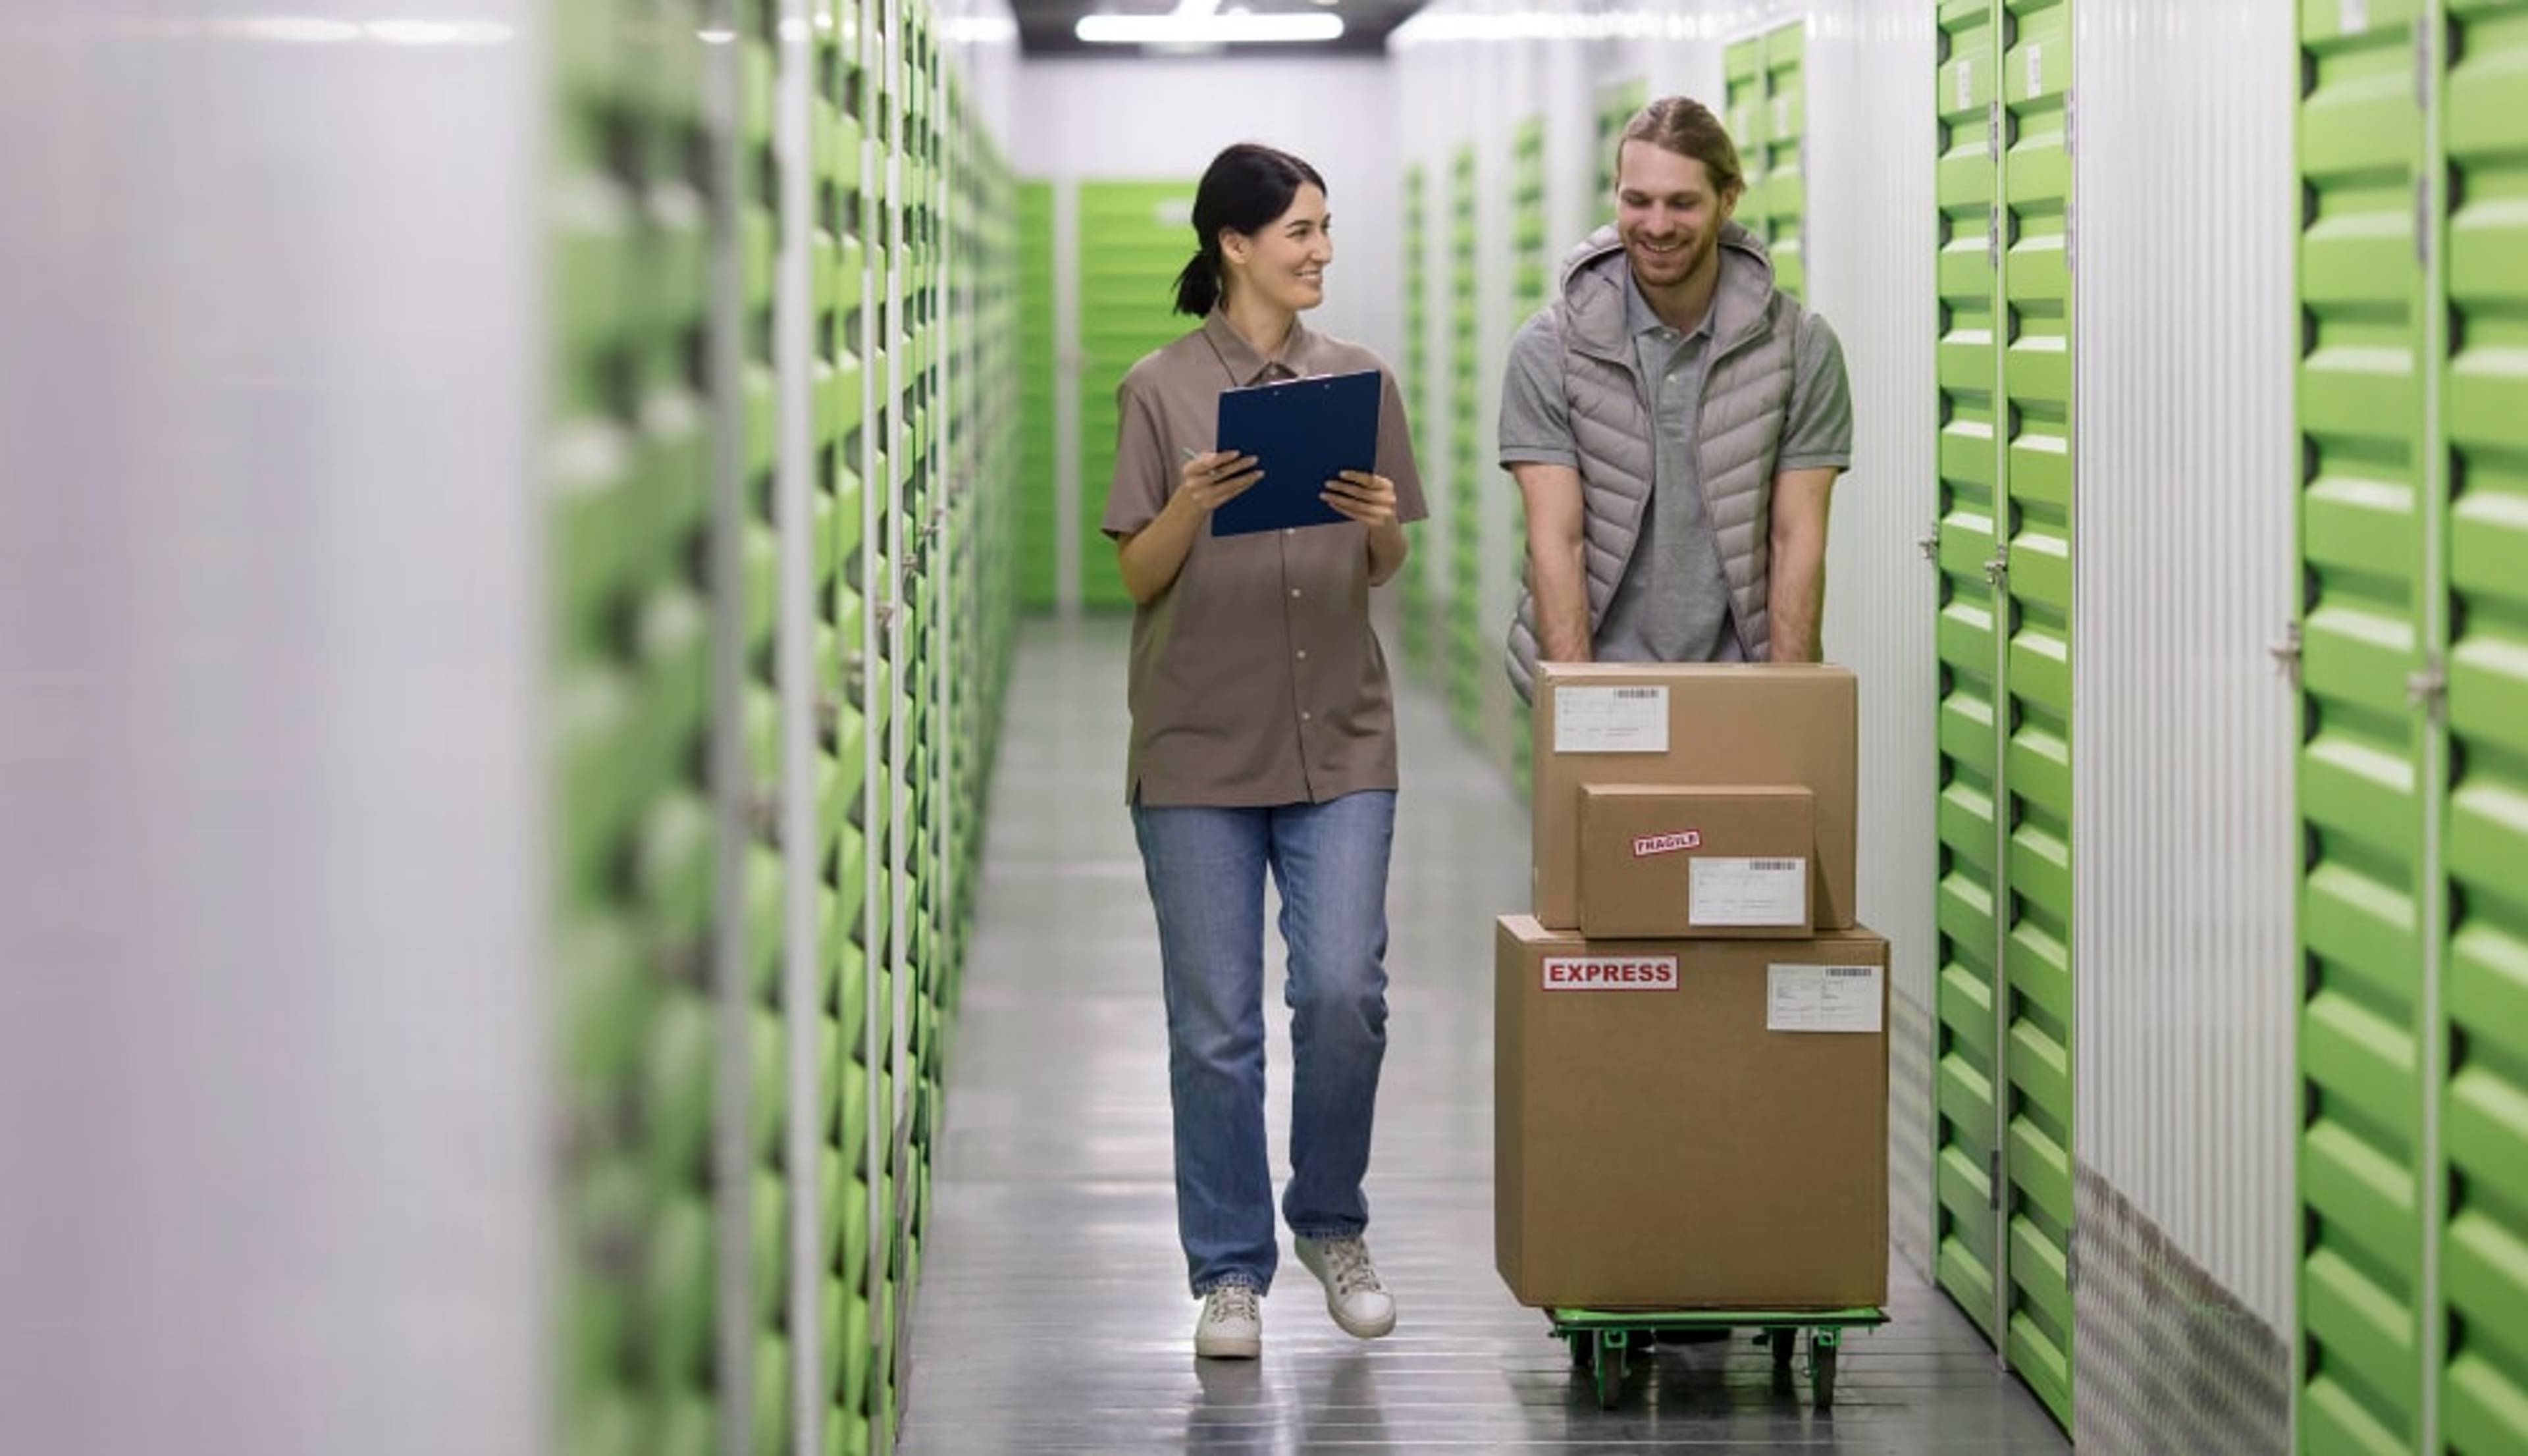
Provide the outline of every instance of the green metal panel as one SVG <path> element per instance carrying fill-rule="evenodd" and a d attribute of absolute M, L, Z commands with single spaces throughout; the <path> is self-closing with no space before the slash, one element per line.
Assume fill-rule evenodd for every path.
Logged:
<path fill-rule="evenodd" d="M 2000 27 L 1991 0 L 1944 0 L 1938 11 L 1936 199 L 1939 211 L 1937 385 L 1939 401 L 1938 500 L 1935 551 L 1940 580 L 1936 630 L 1939 767 L 1935 1069 L 1935 1274 L 1939 1283 L 1990 1337 L 1999 1335 L 1995 1289 L 2001 1258 L 1996 1182 L 2002 1148 L 1995 1090 L 2001 1072 L 1996 1000 L 2001 960 L 2000 681 L 1996 552 L 2000 495 L 1997 221 L 1996 108 Z"/>
<path fill-rule="evenodd" d="M 2300 9 L 2301 100 L 2297 120 L 2303 225 L 2297 255 L 2302 327 L 2297 384 L 2303 473 L 2296 520 L 2303 581 L 2300 737 L 2296 770 L 2304 868 L 2300 888 L 2299 1444 L 2309 1452 L 2414 1450 L 2422 1439 L 2423 1160 L 2425 779 L 2430 728 L 2408 694 L 2427 657 L 2426 276 L 2415 227 L 2427 133 L 2416 88 L 2416 30 L 2423 0 L 2377 0 L 2360 7 L 2309 2 Z"/>
<path fill-rule="evenodd" d="M 1766 242 L 1774 265 L 1777 287 L 1795 295 L 1806 293 L 1806 176 L 1805 21 L 1796 21 L 1772 29 L 1763 38 L 1764 73 L 1763 139 L 1760 146 L 1763 171 L 1763 228 L 1756 230 Z M 1741 141 L 1742 163 L 1749 148 Z"/>
<path fill-rule="evenodd" d="M 1400 383 L 1413 435 L 1417 461 L 1428 468 L 1428 437 L 1419 424 L 1429 381 L 1428 317 L 1428 174 L 1420 164 L 1404 169 L 1402 221 L 1403 348 Z M 1437 617 L 1438 595 L 1431 587 L 1446 558 L 1428 539 L 1417 540 L 1399 581 L 1400 649 L 1408 670 L 1431 675 L 1441 656 L 1446 628 Z"/>
<path fill-rule="evenodd" d="M 1606 84 L 1597 91 L 1595 115 L 1597 149 L 1597 221 L 1604 222 L 1612 220 L 1617 141 L 1633 115 L 1648 103 L 1649 96 L 1647 79 L 1634 78 Z"/>
<path fill-rule="evenodd" d="M 1494 474 L 1478 418 L 1478 340 L 1476 164 L 1472 146 L 1458 147 L 1451 162 L 1450 207 L 1451 344 L 1451 491 L 1448 610 L 1449 664 L 1448 694 L 1452 720 L 1469 741 L 1483 741 L 1483 675 L 1494 663 L 1482 615 L 1480 546 L 1482 487 Z"/>
<path fill-rule="evenodd" d="M 2073 1320 L 2068 1269 L 2073 1214 L 2072 562 L 2071 158 L 2067 130 L 2072 36 L 2070 0 L 2008 0 L 2001 86 L 2008 120 L 2003 159 L 2005 505 L 2004 818 L 2003 916 L 2007 1320 L 2006 1357 L 2067 1430 L 2073 1419 Z"/>
<path fill-rule="evenodd" d="M 1766 214 L 1769 198 L 1764 184 L 1766 169 L 1765 138 L 1768 122 L 1767 94 L 1766 37 L 1759 33 L 1728 45 L 1724 52 L 1724 92 L 1722 117 L 1738 152 L 1746 185 L 1734 211 L 1736 220 L 1761 239 L 1767 235 Z"/>
<path fill-rule="evenodd" d="M 2442 128 L 2449 177 L 2445 257 L 2450 339 L 2441 384 L 2448 455 L 2449 782 L 2442 840 L 2449 911 L 2443 993 L 2448 1080 L 2440 1095 L 2447 1216 L 2440 1245 L 2440 1437 L 2445 1451 L 2472 1456 L 2528 1450 L 2528 4 L 2520 0 L 2451 0 Z"/>
<path fill-rule="evenodd" d="M 1058 537 L 1055 392 L 1056 364 L 1053 187 L 1048 182 L 1029 182 L 1018 185 L 1021 358 L 1019 395 L 1021 445 L 1017 486 L 1019 503 L 1020 600 L 1027 608 L 1049 608 L 1056 604 Z"/>
<path fill-rule="evenodd" d="M 1513 276 L 1511 282 L 1511 318 L 1518 323 L 1549 304 L 1555 280 L 1554 241 L 1549 233 L 1546 165 L 1546 123 L 1542 116 L 1531 116 L 1520 124 L 1513 136 L 1512 181 Z M 1532 717 L 1521 705 L 1509 702 L 1507 764 L 1513 783 L 1523 797 L 1530 791 L 1532 775 Z M 1507 535 L 1508 579 L 1515 584 L 1526 580 L 1527 543 L 1523 495 L 1497 472 L 1486 472 L 1503 494 L 1511 519 Z"/>
<path fill-rule="evenodd" d="M 1140 358 L 1182 335 L 1194 322 L 1173 314 L 1173 282 L 1194 249 L 1189 223 L 1194 186 L 1192 182 L 1083 182 L 1079 188 L 1079 278 L 1080 344 L 1082 355 L 1080 409 L 1081 595 L 1084 606 L 1129 607 L 1112 545 L 1098 527 L 1114 469 L 1118 422 L 1114 394 L 1123 377 Z"/>

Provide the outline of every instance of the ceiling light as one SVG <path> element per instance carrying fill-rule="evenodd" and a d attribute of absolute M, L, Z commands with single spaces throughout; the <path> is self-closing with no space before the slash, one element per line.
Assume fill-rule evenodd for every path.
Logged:
<path fill-rule="evenodd" d="M 1319 13 L 1275 13 L 1219 15 L 1090 15 L 1081 17 L 1075 26 L 1075 35 L 1084 43 L 1160 45 L 1184 45 L 1331 41 L 1343 34 L 1343 21 L 1338 16 Z"/>

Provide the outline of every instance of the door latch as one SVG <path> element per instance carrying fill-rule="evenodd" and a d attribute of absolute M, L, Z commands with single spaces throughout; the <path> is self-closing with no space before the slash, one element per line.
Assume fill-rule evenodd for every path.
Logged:
<path fill-rule="evenodd" d="M 1984 575 L 1987 583 L 1998 588 L 2006 584 L 2009 574 L 2008 551 L 2007 543 L 1996 545 L 1995 554 L 1984 563 Z"/>
<path fill-rule="evenodd" d="M 2279 667 L 2295 686 L 2301 681 L 2303 653 L 2303 637 L 2300 622 L 2294 621 L 2286 624 L 2282 639 L 2270 646 L 2267 650 Z"/>
<path fill-rule="evenodd" d="M 1939 524 L 1935 521 L 1930 525 L 1925 534 L 1918 538 L 1917 545 L 1925 560 L 1934 562 L 1938 560 L 1939 538 Z"/>
<path fill-rule="evenodd" d="M 2425 710 L 2436 722 L 2445 712 L 2449 684 L 2446 666 L 2438 653 L 2427 654 L 2424 667 L 2406 678 L 2409 702 Z"/>

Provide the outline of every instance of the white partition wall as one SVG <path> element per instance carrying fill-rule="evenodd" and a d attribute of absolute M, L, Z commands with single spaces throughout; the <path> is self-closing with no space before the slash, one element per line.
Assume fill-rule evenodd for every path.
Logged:
<path fill-rule="evenodd" d="M 2300 213 L 2292 172 L 2293 5 L 2288 0 L 2206 6 L 2176 0 L 2080 0 L 2077 151 L 2080 460 L 2078 671 L 2079 1061 L 2088 1084 L 2078 1126 L 2082 1394 L 2076 1433 L 2108 1449 L 2278 1450 L 2289 1409 L 2294 1257 L 2293 682 L 2273 653 L 2296 612 L 2293 245 Z"/>

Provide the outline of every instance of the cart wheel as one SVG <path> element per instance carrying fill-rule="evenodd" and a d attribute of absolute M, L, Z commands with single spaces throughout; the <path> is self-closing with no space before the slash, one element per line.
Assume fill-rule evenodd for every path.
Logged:
<path fill-rule="evenodd" d="M 1772 1327 L 1765 1332 L 1765 1338 L 1769 1345 L 1772 1364 L 1778 1370 L 1787 1369 L 1791 1364 L 1796 1347 L 1797 1329 L 1790 1327 Z"/>
<path fill-rule="evenodd" d="M 1623 1335 L 1614 1331 L 1599 1331 L 1597 1338 L 1595 1373 L 1595 1389 L 1600 1410 L 1612 1409 L 1619 1400 L 1626 1368 L 1626 1347 L 1619 1342 Z"/>
<path fill-rule="evenodd" d="M 1832 1410 L 1839 1344 L 1832 1330 L 1819 1330 L 1813 1336 L 1812 1353 L 1813 1406 L 1817 1412 L 1828 1412 Z"/>
<path fill-rule="evenodd" d="M 1595 1343 L 1593 1335 L 1585 1330 L 1571 1332 L 1567 1337 L 1571 1365 L 1575 1371 L 1585 1373 L 1591 1370 Z"/>

